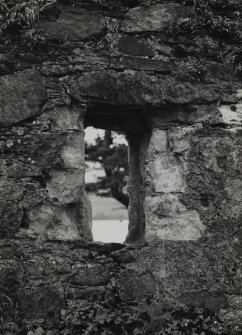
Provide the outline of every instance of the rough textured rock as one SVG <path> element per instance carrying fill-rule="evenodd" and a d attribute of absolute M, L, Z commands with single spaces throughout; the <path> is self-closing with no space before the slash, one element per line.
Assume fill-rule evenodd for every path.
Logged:
<path fill-rule="evenodd" d="M 139 56 L 150 57 L 154 56 L 154 52 L 152 48 L 146 43 L 136 38 L 127 36 L 122 36 L 118 41 L 118 50 L 122 53 L 134 56 Z"/>
<path fill-rule="evenodd" d="M 48 35 L 49 39 L 50 38 L 67 41 L 79 41 L 84 40 L 88 38 L 94 37 L 102 32 L 105 28 L 105 20 L 103 16 L 99 14 L 95 13 L 93 14 L 89 12 L 85 11 L 80 11 L 72 7 L 68 7 L 64 9 L 56 20 L 52 22 L 44 22 L 41 26 Z"/>
<path fill-rule="evenodd" d="M 62 307 L 64 309 L 64 299 L 59 291 L 53 286 L 46 286 L 41 288 L 38 288 L 34 291 L 27 293 L 23 292 L 22 295 L 20 292 L 20 297 L 23 311 L 24 311 L 23 316 L 25 319 L 30 320 L 41 318 L 49 319 L 52 323 L 55 321 L 59 321 Z"/>
<path fill-rule="evenodd" d="M 235 16 L 232 7 L 213 8 L 220 23 L 208 27 L 193 3 L 155 1 L 150 4 L 146 1 L 65 1 L 49 7 L 40 17 L 40 28 L 35 32 L 45 34 L 43 45 L 26 45 L 21 30 L 14 37 L 9 30 L 0 42 L 0 289 L 9 292 L 7 322 L 17 321 L 22 328 L 22 333 L 51 330 L 68 331 L 74 334 L 89 331 L 90 324 L 100 333 L 120 334 L 124 329 L 127 334 L 157 334 L 169 318 L 180 313 L 181 308 L 210 310 L 210 320 L 215 312 L 224 333 L 234 335 L 242 323 L 241 284 L 242 153 L 242 101 L 240 48 L 241 42 L 236 35 L 234 30 L 241 7 L 238 3 Z M 90 203 L 85 194 L 84 176 L 85 170 L 84 125 L 92 125 L 125 132 L 129 140 L 130 152 L 130 168 L 129 189 L 130 197 L 128 246 L 113 244 L 102 245 L 87 242 L 92 239 Z M 198 23 L 200 29 L 191 32 Z M 219 21 L 209 20 L 208 25 Z"/>
<path fill-rule="evenodd" d="M 138 72 L 134 71 L 121 73 L 110 71 L 99 71 L 85 74 L 81 76 L 70 83 L 70 94 L 77 99 L 87 96 L 94 100 L 98 99 L 102 103 L 115 105 L 142 106 L 149 105 L 158 107 L 164 104 L 168 104 L 211 103 L 219 100 L 232 89 L 225 83 L 220 86 L 212 84 L 208 86 L 204 84 L 186 81 L 169 77 L 155 77 L 143 72 Z M 158 69 L 161 67 L 165 72 L 170 71 L 171 65 L 160 61 L 156 61 L 152 64 L 144 64 L 148 62 L 144 60 L 140 62 L 149 68 L 154 71 L 158 64 Z M 137 70 L 138 64 L 132 66 Z M 143 66 L 141 64 L 141 70 L 144 70 Z"/>
<path fill-rule="evenodd" d="M 187 13 L 184 9 L 184 7 L 178 4 L 172 3 L 166 4 L 159 4 L 151 6 L 148 8 L 139 7 L 132 9 L 127 13 L 125 18 L 121 26 L 121 30 L 127 33 L 134 33 L 158 31 L 164 31 L 168 24 L 171 24 L 179 18 L 184 16 L 187 17 Z"/>
<path fill-rule="evenodd" d="M 11 76 L 0 76 L 0 89 L 1 93 L 0 100 L 0 122 L 1 126 L 8 126 L 19 122 L 26 119 L 35 117 L 40 114 L 46 98 L 46 91 L 43 78 L 41 76 L 36 70 L 28 70 L 15 74 Z"/>

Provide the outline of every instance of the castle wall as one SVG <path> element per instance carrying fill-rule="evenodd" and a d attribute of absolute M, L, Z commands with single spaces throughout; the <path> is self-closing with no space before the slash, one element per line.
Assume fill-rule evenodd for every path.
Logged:
<path fill-rule="evenodd" d="M 242 187 L 241 159 L 242 145 L 242 94 L 239 56 L 232 62 L 233 55 L 239 55 L 240 40 L 222 37 L 205 30 L 202 34 L 190 35 L 182 30 L 187 23 L 194 22 L 199 14 L 191 4 L 157 1 L 153 3 L 117 1 L 114 9 L 111 4 L 82 0 L 76 6 L 63 0 L 53 7 L 40 19 L 40 27 L 46 35 L 46 45 L 39 49 L 28 48 L 8 34 L 8 43 L 1 45 L 0 52 L 0 265 L 0 286 L 8 290 L 11 300 L 6 304 L 7 319 L 26 331 L 41 326 L 47 334 L 47 329 L 71 330 L 73 334 L 88 331 L 92 334 L 110 331 L 115 334 L 140 332 L 154 334 L 166 326 L 171 313 L 188 308 L 200 308 L 219 318 L 218 324 L 225 333 L 235 334 L 235 328 L 242 325 L 241 251 Z M 113 129 L 121 129 L 127 133 L 130 145 L 130 224 L 127 245 L 92 243 L 90 203 L 85 194 L 84 122 L 88 119 Z M 231 48 L 238 48 L 231 57 Z M 231 9 L 231 20 L 235 20 Z"/>

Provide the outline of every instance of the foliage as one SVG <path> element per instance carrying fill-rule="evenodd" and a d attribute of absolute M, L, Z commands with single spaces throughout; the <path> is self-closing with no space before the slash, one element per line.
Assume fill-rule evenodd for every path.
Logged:
<path fill-rule="evenodd" d="M 17 288 L 19 287 L 20 283 L 18 279 L 17 278 L 15 273 L 10 271 L 6 274 L 3 274 L 0 279 L 0 333 L 10 329 L 12 332 L 16 326 L 15 322 L 17 317 L 16 312 L 18 305 L 18 299 L 16 295 Z"/>
<path fill-rule="evenodd" d="M 141 1 L 141 0 L 92 0 L 82 0 L 81 5 L 81 6 L 88 7 L 88 8 L 93 7 L 96 9 L 100 9 L 117 10 L 121 8 L 126 7 L 132 8 L 136 6 L 138 6 Z M 60 2 L 65 3 L 69 5 L 76 6 L 80 6 L 80 0 L 59 0 Z"/>
<path fill-rule="evenodd" d="M 193 17 L 178 20 L 176 24 L 169 28 L 170 33 L 175 34 L 201 34 L 205 32 L 214 37 L 228 40 L 231 42 L 236 41 L 240 41 L 242 37 L 241 32 L 240 26 L 241 20 L 241 6 L 239 0 L 195 0 L 194 3 L 195 16 Z"/>
<path fill-rule="evenodd" d="M 70 330 L 68 334 L 77 335 L 83 334 L 84 335 L 117 335 L 121 334 L 126 335 L 141 335 L 146 334 L 148 327 L 149 320 L 149 316 L 142 312 L 135 306 L 123 306 L 122 308 L 115 306 L 110 306 L 103 304 L 97 302 L 92 308 L 88 307 L 84 312 L 83 307 L 78 313 L 78 308 L 74 316 L 69 314 L 69 322 L 66 318 L 65 331 L 66 334 L 66 329 Z"/>
<path fill-rule="evenodd" d="M 241 334 L 241 328 L 237 326 L 225 326 L 217 312 L 206 309 L 198 308 L 182 308 L 169 313 L 165 314 L 163 321 L 162 330 L 157 333 L 157 335 L 224 335 L 231 334 L 235 335 Z"/>
<path fill-rule="evenodd" d="M 28 0 L 24 1 L 18 0 L 0 0 L 0 36 L 7 44 L 9 39 L 5 36 L 12 33 L 17 34 L 22 42 L 32 48 L 45 44 L 45 37 L 39 28 L 40 14 L 45 11 L 57 1 L 55 0 Z"/>
<path fill-rule="evenodd" d="M 198 82 L 202 81 L 208 70 L 208 65 L 205 61 L 204 59 L 198 59 L 190 57 L 187 57 L 187 61 L 185 65 L 184 66 L 189 74 L 195 78 Z"/>
<path fill-rule="evenodd" d="M 237 72 L 241 71 L 242 65 L 242 53 L 241 49 L 242 35 L 241 27 L 242 9 L 242 5 L 240 0 L 194 0 L 194 4 L 193 8 L 195 13 L 188 18 L 182 18 L 167 28 L 167 34 L 174 37 L 183 36 L 194 38 L 194 36 L 209 36 L 211 39 L 209 49 L 209 53 L 212 48 L 215 52 L 213 53 L 216 60 L 234 64 L 236 73 Z M 190 0 L 185 0 L 183 5 L 190 4 Z"/>
<path fill-rule="evenodd" d="M 5 329 L 8 327 L 7 324 L 6 320 L 7 318 L 6 311 L 10 308 L 8 307 L 13 305 L 13 301 L 12 301 L 8 290 L 4 287 L 0 287 L 0 329 Z"/>
<path fill-rule="evenodd" d="M 88 307 L 85 312 L 81 309 L 79 314 L 77 309 L 76 316 L 70 315 L 70 322 L 66 322 L 66 326 L 70 331 L 68 334 L 99 335 L 117 335 L 121 334 L 126 335 L 229 335 L 240 335 L 242 331 L 241 327 L 237 325 L 225 325 L 223 321 L 217 312 L 210 310 L 201 308 L 187 307 L 182 308 L 168 312 L 164 312 L 161 323 L 157 324 L 153 322 L 151 317 L 146 311 L 141 308 L 134 305 L 116 305 L 110 306 L 103 304 L 97 302 L 93 308 Z"/>

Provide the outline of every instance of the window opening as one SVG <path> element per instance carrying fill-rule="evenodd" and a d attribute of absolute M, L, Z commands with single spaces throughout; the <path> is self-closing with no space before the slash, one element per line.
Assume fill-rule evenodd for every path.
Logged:
<path fill-rule="evenodd" d="M 112 242 L 123 243 L 128 235 L 128 206 L 129 202 L 128 189 L 128 144 L 124 134 L 116 131 L 99 129 L 92 127 L 87 127 L 85 131 L 85 141 L 86 145 L 85 152 L 86 172 L 85 177 L 86 191 L 92 205 L 92 226 L 93 240 L 103 242 Z"/>

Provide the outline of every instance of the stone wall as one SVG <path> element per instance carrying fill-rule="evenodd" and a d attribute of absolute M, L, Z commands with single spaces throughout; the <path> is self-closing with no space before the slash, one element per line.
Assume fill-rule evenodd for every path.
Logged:
<path fill-rule="evenodd" d="M 240 295 L 240 282 L 241 244 L 241 147 L 241 128 L 203 126 L 200 122 L 189 126 L 179 126 L 166 129 L 157 128 L 152 130 L 152 134 L 144 140 L 142 155 L 142 162 L 145 190 L 144 202 L 146 229 L 146 239 L 154 253 L 150 258 L 157 257 L 157 264 L 153 267 L 158 278 L 163 281 L 165 294 L 173 300 L 175 296 L 184 303 L 199 307 L 228 309 L 228 295 Z M 233 318 L 229 311 L 228 317 Z"/>
<path fill-rule="evenodd" d="M 148 236 L 158 238 L 162 240 L 198 240 L 209 231 L 222 234 L 227 239 L 231 227 L 228 221 L 240 223 L 241 217 L 241 154 L 241 129 L 237 128 L 223 129 L 219 128 L 205 127 L 199 122 L 190 126 L 180 126 L 167 129 L 154 129 L 145 150 L 142 164 L 146 189 L 145 201 L 146 221 L 146 232 Z"/>
<path fill-rule="evenodd" d="M 46 91 L 42 77 L 36 70 L 26 70 L 19 74 L 1 77 L 1 84 L 3 88 L 1 116 L 1 123 L 5 127 L 1 127 L 1 194 L 1 236 L 12 236 L 22 231 L 30 235 L 41 235 L 47 238 L 64 240 L 83 238 L 91 239 L 91 235 L 89 227 L 91 219 L 85 194 L 84 177 L 85 170 L 84 161 L 84 131 L 82 123 L 84 110 L 80 106 L 79 110 L 71 109 L 64 106 L 55 107 L 47 112 L 45 111 Z"/>
<path fill-rule="evenodd" d="M 186 308 L 202 308 L 216 314 L 220 318 L 223 334 L 234 333 L 242 323 L 241 259 L 242 179 L 241 169 L 242 135 L 242 100 L 241 73 L 238 60 L 231 62 L 231 56 L 240 54 L 240 41 L 233 38 L 224 38 L 205 29 L 200 33 L 188 34 L 181 29 L 188 22 L 196 22 L 199 13 L 192 3 L 161 1 L 118 1 L 114 4 L 108 1 L 60 1 L 49 9 L 40 21 L 40 28 L 46 35 L 46 44 L 40 47 L 29 48 L 16 38 L 10 28 L 0 46 L 0 191 L 1 281 L 4 295 L 8 291 L 11 299 L 4 306 L 4 319 L 19 326 L 15 333 L 26 334 L 28 330 L 41 326 L 44 330 L 57 329 L 61 335 L 69 329 L 71 333 L 100 334 L 105 331 L 114 334 L 157 334 L 167 326 L 167 314 Z M 90 204 L 85 194 L 84 129 L 86 125 L 125 131 L 130 145 L 130 224 L 127 245 L 102 244 L 92 243 Z M 219 8 L 217 15 L 229 15 L 233 22 L 233 11 L 226 7 L 224 11 Z M 239 4 L 236 12 L 242 12 Z"/>

